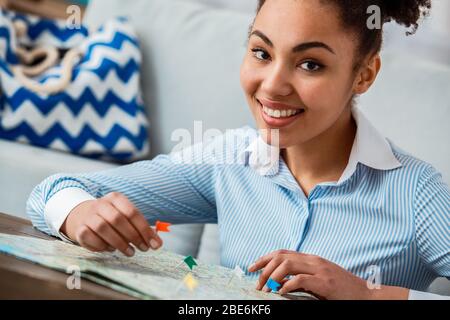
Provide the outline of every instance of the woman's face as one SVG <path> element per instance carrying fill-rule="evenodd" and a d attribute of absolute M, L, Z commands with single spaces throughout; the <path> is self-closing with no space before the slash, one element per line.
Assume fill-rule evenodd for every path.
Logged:
<path fill-rule="evenodd" d="M 245 92 L 248 103 L 255 118 L 259 129 L 279 129 L 280 147 L 285 148 L 307 142 L 325 131 L 350 112 L 348 107 L 354 93 L 355 74 L 353 72 L 356 43 L 352 36 L 342 27 L 335 7 L 331 5 L 323 5 L 320 1 L 300 0 L 267 0 L 255 20 L 249 40 L 247 53 L 241 69 L 241 84 Z"/>

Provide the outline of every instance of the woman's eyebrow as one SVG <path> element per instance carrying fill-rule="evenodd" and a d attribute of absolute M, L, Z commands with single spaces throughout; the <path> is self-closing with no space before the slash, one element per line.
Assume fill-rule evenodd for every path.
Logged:
<path fill-rule="evenodd" d="M 313 48 L 322 48 L 334 54 L 336 54 L 335 53 L 331 47 L 326 44 L 322 42 L 316 41 L 312 41 L 314 42 L 308 42 L 302 43 L 294 47 L 292 50 L 295 53 L 307 50 Z M 265 34 L 258 30 L 253 30 L 255 31 L 251 32 L 250 36 L 254 35 L 262 39 L 266 44 L 272 48 L 273 48 L 273 44 L 271 41 Z"/>
<path fill-rule="evenodd" d="M 331 47 L 322 42 L 315 41 L 313 42 L 308 42 L 300 44 L 293 48 L 293 50 L 292 50 L 294 53 L 307 50 L 311 48 L 322 48 L 327 50 L 333 54 L 335 54 Z"/>
<path fill-rule="evenodd" d="M 257 36 L 263 40 L 268 46 L 273 47 L 273 43 L 271 41 L 265 34 L 258 30 L 253 30 L 255 31 L 251 32 L 250 37 L 254 35 Z"/>

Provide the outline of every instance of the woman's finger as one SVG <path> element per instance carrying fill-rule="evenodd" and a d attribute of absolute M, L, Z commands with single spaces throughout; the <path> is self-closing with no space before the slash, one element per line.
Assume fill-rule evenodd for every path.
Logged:
<path fill-rule="evenodd" d="M 316 270 L 312 264 L 308 262 L 308 259 L 300 255 L 288 255 L 284 261 L 274 270 L 270 276 L 270 278 L 277 282 L 281 284 L 282 280 L 289 276 L 300 274 L 306 274 L 311 275 L 315 274 Z"/>
<path fill-rule="evenodd" d="M 263 288 L 266 284 L 268 280 L 271 276 L 274 270 L 283 262 L 283 258 L 280 256 L 276 256 L 264 267 L 263 271 L 260 276 L 259 279 L 256 289 L 259 290 L 263 289 Z"/>
<path fill-rule="evenodd" d="M 277 250 L 259 258 L 255 263 L 251 265 L 248 269 L 249 272 L 255 272 L 263 268 L 275 257 L 280 255 L 284 255 L 292 253 L 292 251 L 284 250 Z"/>
<path fill-rule="evenodd" d="M 275 268 L 272 272 L 268 277 L 269 278 L 278 283 L 281 285 L 283 281 L 290 273 L 290 271 L 287 266 L 287 260 L 285 260 Z M 267 292 L 271 292 L 272 289 L 267 286 L 267 284 L 263 287 L 263 291 Z"/>
<path fill-rule="evenodd" d="M 105 242 L 110 246 L 119 250 L 125 255 L 130 257 L 134 255 L 134 249 L 130 246 L 128 242 L 123 239 L 107 221 L 97 214 L 94 214 L 91 218 L 86 224 L 91 230 Z"/>
<path fill-rule="evenodd" d="M 126 242 L 131 243 L 142 251 L 147 251 L 149 248 L 140 235 L 136 229 L 132 226 L 127 218 L 115 207 L 109 202 L 104 202 L 98 209 L 97 213 L 113 227 L 121 236 Z"/>
<path fill-rule="evenodd" d="M 313 275 L 307 274 L 298 274 L 289 280 L 284 283 L 279 291 L 280 294 L 286 294 L 290 292 L 297 291 L 311 292 L 312 293 L 318 292 L 318 287 L 320 283 L 319 279 Z"/>
<path fill-rule="evenodd" d="M 146 244 L 149 244 L 152 249 L 158 249 L 162 244 L 162 240 L 157 234 L 150 226 L 148 222 L 145 218 L 133 204 L 129 201 L 127 197 L 119 193 L 109 193 L 106 197 L 121 213 L 125 215 L 128 220 L 139 233 Z"/>
<path fill-rule="evenodd" d="M 94 252 L 98 252 L 105 251 L 105 250 L 110 251 L 110 249 L 109 245 L 105 242 L 92 231 L 88 226 L 84 225 L 82 226 L 81 226 L 76 235 L 76 239 L 79 244 L 83 247 L 89 250 Z"/>

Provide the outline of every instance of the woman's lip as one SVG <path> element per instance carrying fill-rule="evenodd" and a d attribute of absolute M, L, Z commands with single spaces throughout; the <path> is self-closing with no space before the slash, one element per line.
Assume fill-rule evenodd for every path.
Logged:
<path fill-rule="evenodd" d="M 263 119 L 266 123 L 269 126 L 275 128 L 281 128 L 289 125 L 295 121 L 300 117 L 303 115 L 304 111 L 298 114 L 289 117 L 281 118 L 275 118 L 271 117 L 264 112 L 262 104 L 259 102 L 259 108 Z"/>
<path fill-rule="evenodd" d="M 272 101 L 265 99 L 257 99 L 257 100 L 260 104 L 270 108 L 272 109 L 287 110 L 296 110 L 305 109 L 298 106 L 295 106 Z"/>

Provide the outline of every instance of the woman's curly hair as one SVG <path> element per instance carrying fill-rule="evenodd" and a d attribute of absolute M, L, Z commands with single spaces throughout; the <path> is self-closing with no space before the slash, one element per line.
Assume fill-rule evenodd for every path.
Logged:
<path fill-rule="evenodd" d="M 319 0 L 325 4 L 332 4 L 338 9 L 343 27 L 353 32 L 357 35 L 359 42 L 358 52 L 360 57 L 364 57 L 369 54 L 378 53 L 381 49 L 383 40 L 383 27 L 380 29 L 371 29 L 367 27 L 367 19 L 370 17 L 367 11 L 370 6 L 375 5 L 379 7 L 381 11 L 381 20 L 382 24 L 393 21 L 410 29 L 406 34 L 411 35 L 415 33 L 418 27 L 421 18 L 427 16 L 431 8 L 431 0 Z M 259 0 L 257 10 L 258 13 L 267 0 Z"/>

